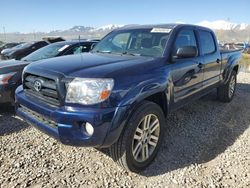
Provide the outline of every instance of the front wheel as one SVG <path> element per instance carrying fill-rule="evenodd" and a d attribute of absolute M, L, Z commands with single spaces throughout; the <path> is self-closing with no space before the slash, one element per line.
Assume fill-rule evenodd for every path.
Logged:
<path fill-rule="evenodd" d="M 154 159 L 159 149 L 160 144 L 163 137 L 165 118 L 163 113 L 160 107 L 156 104 L 152 102 L 144 101 L 135 111 L 124 129 L 117 142 L 111 146 L 110 151 L 111 156 L 114 160 L 116 162 L 125 169 L 131 171 L 135 172 L 139 172 L 145 169 Z"/>
<path fill-rule="evenodd" d="M 237 72 L 235 71 L 234 70 L 231 74 L 229 81 L 224 85 L 219 87 L 217 90 L 218 99 L 223 102 L 229 102 L 233 99 L 235 92 L 237 81 Z"/>

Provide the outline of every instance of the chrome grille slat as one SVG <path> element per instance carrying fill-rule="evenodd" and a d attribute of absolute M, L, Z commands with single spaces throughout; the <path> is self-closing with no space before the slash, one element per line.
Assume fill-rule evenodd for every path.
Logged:
<path fill-rule="evenodd" d="M 49 89 L 42 89 L 41 91 L 44 95 L 52 97 L 58 99 L 58 97 L 57 92 Z"/>
<path fill-rule="evenodd" d="M 56 106 L 56 107 L 60 106 L 59 96 L 58 95 L 57 88 L 55 80 L 41 76 L 30 74 L 28 74 L 24 76 L 24 80 L 23 84 L 24 90 L 26 95 L 33 98 L 33 99 L 37 99 L 49 105 Z M 35 82 L 37 81 L 41 82 L 41 87 L 39 91 L 38 92 L 35 88 Z"/>
<path fill-rule="evenodd" d="M 43 86 L 48 88 L 56 90 L 56 84 L 55 86 L 54 81 L 50 80 L 45 80 L 47 79 L 42 77 L 36 76 L 38 77 L 32 76 L 27 76 L 25 80 L 29 82 L 29 83 L 33 83 L 39 78 L 44 81 Z"/>

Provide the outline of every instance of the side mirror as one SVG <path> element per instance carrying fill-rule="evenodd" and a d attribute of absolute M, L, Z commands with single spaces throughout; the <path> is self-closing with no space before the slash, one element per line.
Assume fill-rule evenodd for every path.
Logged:
<path fill-rule="evenodd" d="M 179 47 L 176 54 L 177 58 L 189 58 L 196 57 L 198 55 L 198 51 L 197 47 L 193 46 L 184 46 L 180 48 Z"/>
<path fill-rule="evenodd" d="M 93 43 L 91 46 L 91 50 L 95 47 L 97 43 Z"/>
<path fill-rule="evenodd" d="M 34 47 L 33 45 L 32 49 L 36 49 L 35 45 Z"/>

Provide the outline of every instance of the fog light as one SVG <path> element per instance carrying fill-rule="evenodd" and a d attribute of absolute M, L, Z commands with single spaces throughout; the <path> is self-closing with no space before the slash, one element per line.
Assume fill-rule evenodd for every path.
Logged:
<path fill-rule="evenodd" d="M 89 123 L 87 122 L 85 125 L 85 129 L 88 136 L 92 136 L 94 132 L 94 130 L 93 126 Z"/>

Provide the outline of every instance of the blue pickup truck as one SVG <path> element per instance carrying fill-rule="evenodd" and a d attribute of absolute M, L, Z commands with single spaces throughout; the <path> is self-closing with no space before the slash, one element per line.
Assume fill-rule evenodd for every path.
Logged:
<path fill-rule="evenodd" d="M 113 31 L 106 36 L 94 47 L 90 53 L 54 58 L 33 63 L 25 68 L 23 72 L 23 84 L 15 92 L 17 114 L 25 120 L 47 134 L 55 138 L 64 144 L 76 146 L 89 146 L 99 148 L 110 148 L 110 154 L 116 163 L 129 171 L 138 172 L 144 170 L 154 159 L 164 137 L 164 133 L 168 126 L 164 119 L 167 115 L 186 104 L 207 94 L 217 88 L 218 99 L 223 102 L 230 102 L 235 94 L 236 79 L 239 68 L 238 61 L 241 55 L 241 51 L 220 51 L 215 34 L 209 29 L 199 26 L 183 24 L 166 24 L 162 25 L 148 25 L 128 26 Z"/>

